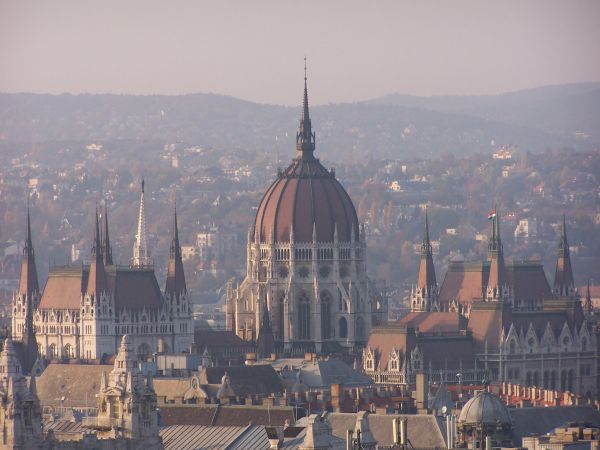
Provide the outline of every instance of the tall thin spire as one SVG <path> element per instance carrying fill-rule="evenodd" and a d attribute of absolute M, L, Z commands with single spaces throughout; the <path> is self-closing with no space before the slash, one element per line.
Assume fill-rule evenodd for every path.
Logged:
<path fill-rule="evenodd" d="M 304 91 L 302 115 L 296 139 L 297 144 L 296 146 L 301 158 L 305 159 L 309 159 L 313 157 L 313 153 L 315 149 L 315 143 L 316 139 L 315 134 L 312 130 L 311 120 L 309 114 L 308 91 L 307 86 L 307 77 L 306 56 L 304 59 Z"/>
<path fill-rule="evenodd" d="M 574 288 L 575 286 L 570 255 L 569 245 L 567 237 L 566 224 L 566 219 L 563 213 L 561 228 L 561 232 L 559 241 L 557 259 L 554 283 L 554 287 L 555 293 L 561 296 L 566 296 L 574 293 Z"/>
<path fill-rule="evenodd" d="M 184 271 L 183 267 L 181 249 L 179 241 L 178 232 L 177 209 L 175 204 L 173 226 L 173 236 L 170 251 L 170 255 L 168 264 L 168 268 L 165 291 L 169 295 L 176 296 L 180 296 L 188 292 L 187 290 Z"/>
<path fill-rule="evenodd" d="M 32 242 L 31 223 L 29 205 L 27 207 L 27 235 L 23 252 L 21 275 L 19 289 L 19 293 L 24 300 L 25 312 L 24 328 L 21 336 L 24 347 L 23 358 L 22 364 L 24 373 L 28 374 L 33 366 L 39 355 L 35 334 L 33 315 L 35 307 L 35 299 L 39 297 L 39 287 L 35 259 L 35 254 Z"/>
<path fill-rule="evenodd" d="M 419 288 L 424 288 L 431 289 L 437 285 L 433 261 L 432 250 L 429 233 L 428 215 L 425 211 L 425 227 L 424 238 L 421 247 L 421 254 L 419 274 L 418 285 Z"/>
<path fill-rule="evenodd" d="M 106 291 L 107 286 L 106 281 L 106 274 L 104 268 L 102 245 L 100 235 L 100 221 L 98 211 L 96 207 L 95 218 L 95 235 L 92 248 L 92 258 L 89 271 L 87 293 L 97 295 L 98 293 Z"/>
<path fill-rule="evenodd" d="M 492 235 L 489 241 L 488 248 L 488 258 L 490 261 L 490 266 L 487 284 L 487 298 L 497 300 L 504 296 L 506 286 L 505 267 L 503 255 L 503 248 L 500 231 L 500 215 L 496 207 L 491 214 L 492 222 Z"/>
<path fill-rule="evenodd" d="M 113 265 L 112 250 L 110 243 L 109 235 L 108 216 L 107 207 L 105 203 L 104 216 L 104 233 L 103 248 L 104 266 Z"/>
<path fill-rule="evenodd" d="M 134 266 L 147 266 L 151 265 L 150 254 L 147 247 L 147 241 L 145 219 L 144 199 L 145 189 L 145 182 L 142 177 L 141 186 L 140 206 L 139 208 L 138 223 L 133 250 L 133 256 L 132 261 Z"/>
<path fill-rule="evenodd" d="M 32 242 L 31 226 L 29 204 L 27 207 L 27 235 L 23 252 L 20 282 L 19 289 L 19 293 L 31 297 L 39 292 L 39 287 L 35 259 L 35 254 Z"/>

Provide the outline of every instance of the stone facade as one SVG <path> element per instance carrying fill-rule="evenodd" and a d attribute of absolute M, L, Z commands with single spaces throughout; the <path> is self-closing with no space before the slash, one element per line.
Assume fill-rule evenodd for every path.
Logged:
<path fill-rule="evenodd" d="M 27 315 L 32 313 L 39 353 L 45 359 L 77 359 L 92 360 L 115 354 L 122 336 L 128 334 L 138 356 L 145 357 L 159 350 L 177 353 L 189 351 L 194 341 L 191 305 L 185 283 L 175 215 L 172 245 L 165 290 L 161 292 L 152 266 L 118 266 L 113 263 L 108 230 L 108 218 L 105 212 L 103 237 L 100 232 L 100 221 L 96 212 L 96 225 L 91 264 L 81 266 L 52 267 L 43 292 L 20 290 L 14 295 L 12 324 L 13 338 L 22 342 L 26 336 Z"/>

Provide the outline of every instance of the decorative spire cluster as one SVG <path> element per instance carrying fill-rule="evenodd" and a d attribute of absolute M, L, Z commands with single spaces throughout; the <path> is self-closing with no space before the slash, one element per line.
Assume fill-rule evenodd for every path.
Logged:
<path fill-rule="evenodd" d="M 102 242 L 100 232 L 100 221 L 98 211 L 96 207 L 95 218 L 95 235 L 91 251 L 92 257 L 88 279 L 87 293 L 90 294 L 96 295 L 107 290 L 107 286 L 102 247 Z"/>
<path fill-rule="evenodd" d="M 303 159 L 309 159 L 313 157 L 313 153 L 315 149 L 316 136 L 312 129 L 309 111 L 307 81 L 307 77 L 306 58 L 304 60 L 304 91 L 302 115 L 296 138 L 296 144 L 297 150 L 300 154 L 299 157 Z"/>

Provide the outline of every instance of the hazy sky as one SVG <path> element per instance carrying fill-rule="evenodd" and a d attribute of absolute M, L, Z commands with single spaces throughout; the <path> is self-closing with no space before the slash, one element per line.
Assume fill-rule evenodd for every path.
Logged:
<path fill-rule="evenodd" d="M 600 81 L 600 0 L 528 1 L 466 1 L 460 0 L 426 1 L 291 1 L 277 0 L 209 1 L 59 0 L 0 0 L 0 92 L 178 93 L 216 92 L 265 103 L 299 104 L 301 97 L 303 56 L 308 58 L 311 103 L 321 103 L 362 100 L 394 92 L 422 95 L 495 93 L 544 85 L 584 81 Z"/>

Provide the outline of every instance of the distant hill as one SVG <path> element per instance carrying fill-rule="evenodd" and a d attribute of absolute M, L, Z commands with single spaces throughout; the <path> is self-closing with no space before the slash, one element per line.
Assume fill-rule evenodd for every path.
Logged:
<path fill-rule="evenodd" d="M 540 129 L 550 133 L 580 139 L 587 139 L 596 143 L 600 142 L 600 83 L 581 83 L 543 87 L 491 96 L 453 96 L 419 97 L 397 94 L 392 94 L 370 101 L 375 104 L 387 104 L 463 115 L 510 124 L 515 124 Z"/>
<path fill-rule="evenodd" d="M 439 97 L 427 98 L 393 95 L 368 102 L 311 107 L 311 113 L 316 130 L 318 151 L 321 156 L 341 162 L 367 157 L 390 158 L 433 157 L 450 151 L 456 154 L 487 153 L 502 144 L 513 144 L 526 151 L 541 151 L 548 147 L 596 148 L 600 138 L 600 83 L 543 88 L 495 96 L 477 97 Z M 278 152 L 284 161 L 286 154 L 292 155 L 300 108 L 258 104 L 215 94 L 194 94 L 177 96 L 0 94 L 0 145 L 5 148 L 12 142 L 76 141 L 95 142 L 124 139 L 170 142 L 180 141 L 218 148 L 225 151 Z"/>

